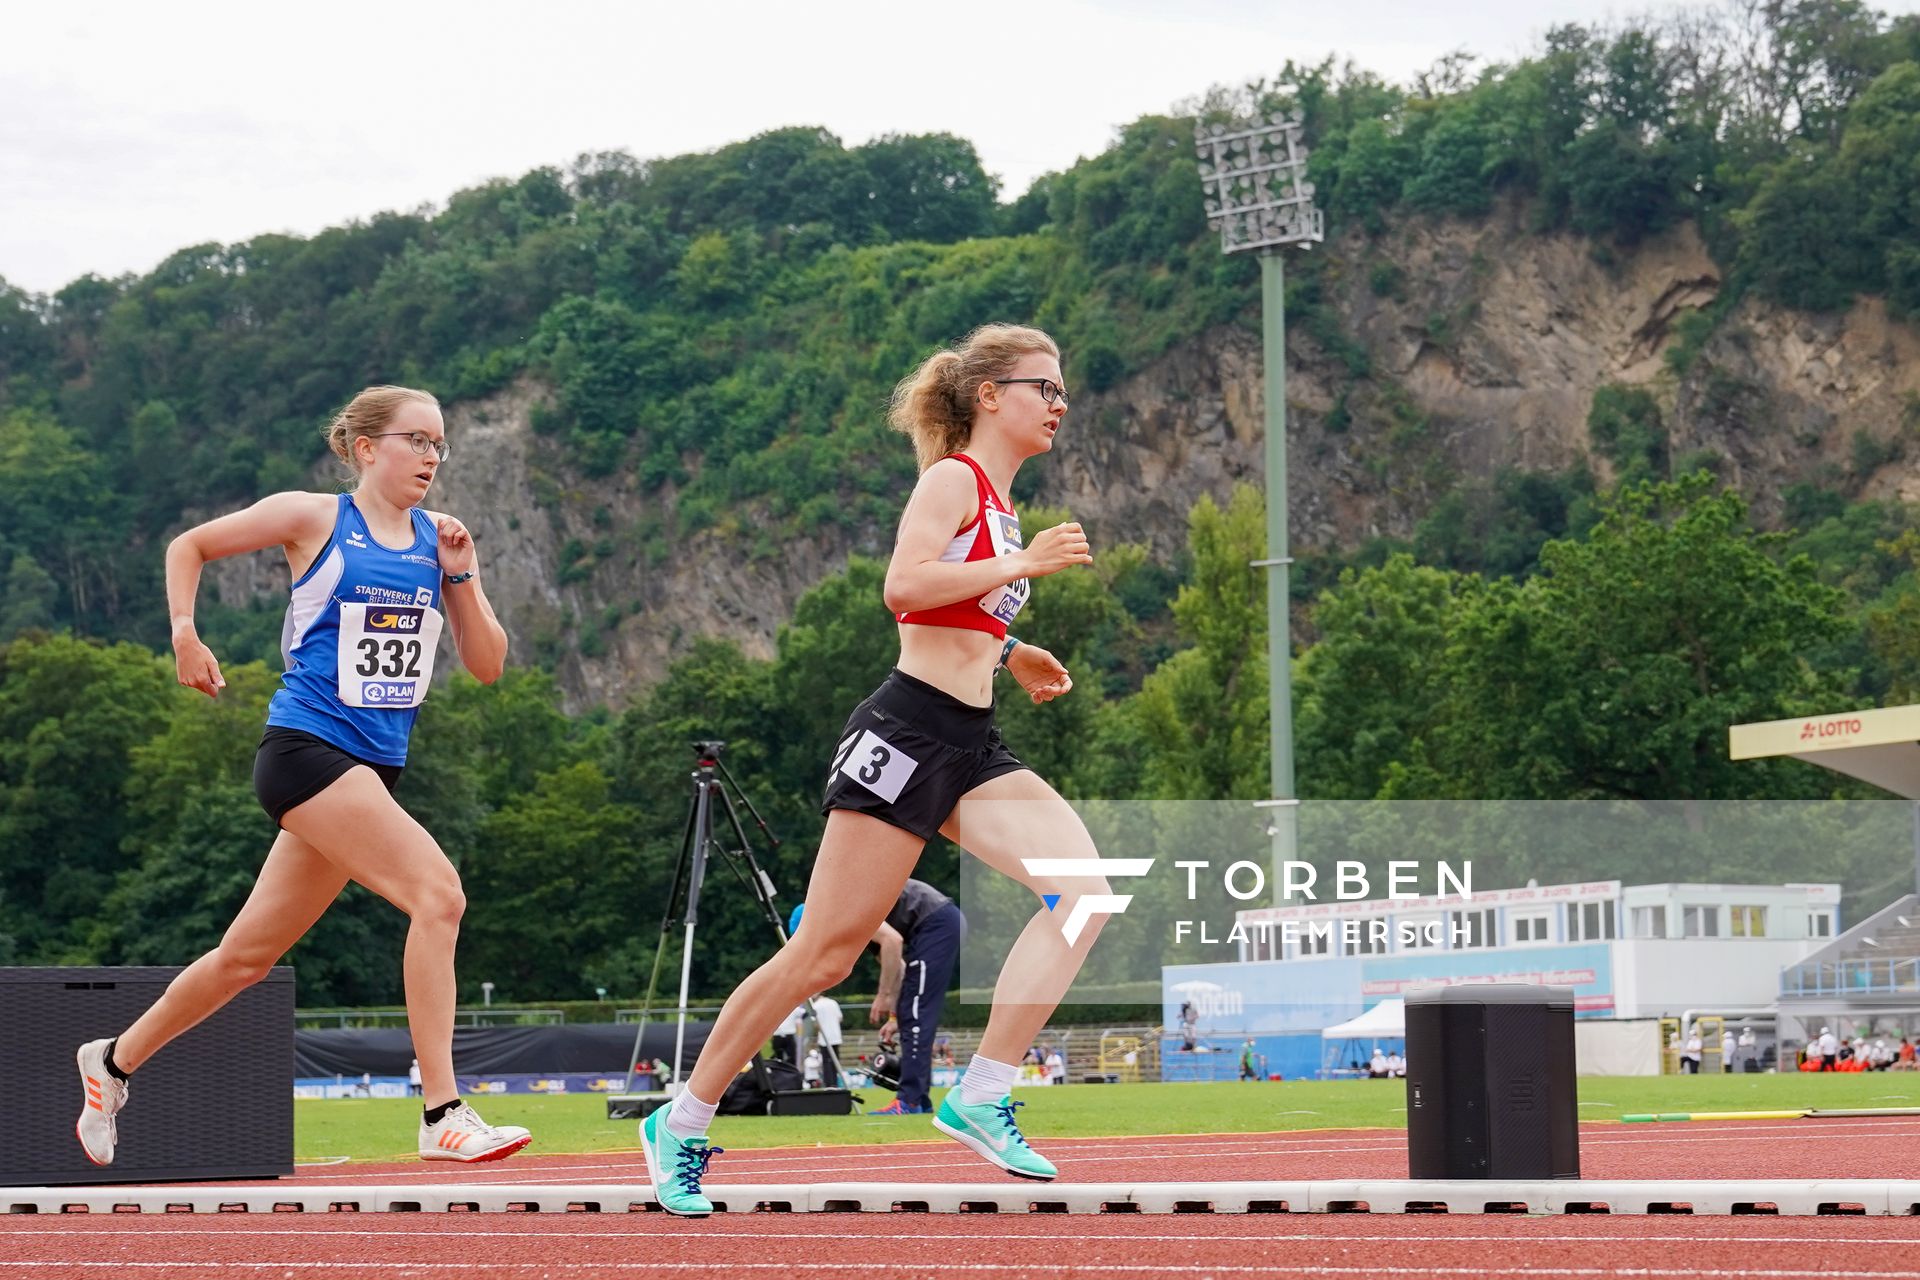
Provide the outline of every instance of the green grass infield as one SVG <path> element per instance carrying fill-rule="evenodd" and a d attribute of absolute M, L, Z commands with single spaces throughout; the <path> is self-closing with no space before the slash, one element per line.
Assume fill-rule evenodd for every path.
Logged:
<path fill-rule="evenodd" d="M 1020 1089 L 1022 1128 L 1037 1138 L 1405 1127 L 1405 1086 L 1391 1081 L 1077 1085 Z M 1579 1108 L 1582 1121 L 1617 1120 L 1626 1114 L 1920 1106 L 1920 1072 L 1816 1075 L 1732 1075 L 1688 1077 L 1596 1077 L 1579 1080 Z M 410 1099 L 332 1099 L 295 1101 L 296 1160 L 301 1163 L 413 1159 L 419 1105 Z M 526 1125 L 536 1136 L 530 1155 L 631 1151 L 637 1146 L 635 1122 L 607 1120 L 601 1095 L 511 1096 L 470 1098 L 489 1122 Z M 928 1140 L 929 1117 L 882 1117 L 863 1114 L 833 1117 L 719 1117 L 712 1128 L 713 1141 L 729 1148 L 861 1144 Z M 867 1109 L 882 1107 L 893 1099 L 885 1090 L 862 1090 Z"/>

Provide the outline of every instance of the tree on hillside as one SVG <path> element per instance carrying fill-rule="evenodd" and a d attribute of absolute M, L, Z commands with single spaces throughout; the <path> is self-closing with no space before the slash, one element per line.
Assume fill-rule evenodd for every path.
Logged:
<path fill-rule="evenodd" d="M 1729 761 L 1726 736 L 1728 725 L 1833 709 L 1843 703 L 1849 673 L 1814 670 L 1807 655 L 1830 646 L 1845 627 L 1840 592 L 1818 583 L 1805 559 L 1780 563 L 1773 537 L 1752 531 L 1743 498 L 1699 474 L 1683 481 L 1637 486 L 1616 494 L 1587 540 L 1552 543 L 1542 553 L 1543 572 L 1523 585 L 1495 584 L 1463 597 L 1444 652 L 1447 692 L 1443 732 L 1436 735 L 1432 779 L 1449 795 L 1528 798 L 1729 798 L 1822 792 L 1817 782 L 1789 765 Z"/>
<path fill-rule="evenodd" d="M 1193 571 L 1172 605 L 1180 636 L 1188 644 L 1146 678 L 1133 706 L 1144 754 L 1142 783 L 1146 797 L 1166 799 L 1255 798 L 1269 794 L 1268 691 L 1265 648 L 1267 632 L 1264 576 L 1248 566 L 1265 554 L 1264 502 L 1257 490 L 1241 484 L 1224 510 L 1204 495 L 1189 514 L 1189 540 Z"/>

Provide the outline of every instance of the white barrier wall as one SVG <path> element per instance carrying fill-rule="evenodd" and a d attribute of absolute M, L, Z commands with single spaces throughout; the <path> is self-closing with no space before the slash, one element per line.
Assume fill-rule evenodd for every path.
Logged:
<path fill-rule="evenodd" d="M 1693 939 L 1624 939 L 1612 942 L 1617 1015 L 1628 1017 L 1675 1016 L 1692 1009 L 1713 1012 L 1768 1008 L 1778 999 L 1780 971 L 1824 943 L 1824 939 L 1697 938 Z"/>
<path fill-rule="evenodd" d="M 1657 1019 L 1619 1021 L 1594 1019 L 1580 1019 L 1575 1021 L 1577 1073 L 1581 1076 L 1650 1076 L 1660 1074 L 1659 1024 Z M 1588 1116 L 1583 1118 L 1594 1119 L 1603 1117 Z"/>

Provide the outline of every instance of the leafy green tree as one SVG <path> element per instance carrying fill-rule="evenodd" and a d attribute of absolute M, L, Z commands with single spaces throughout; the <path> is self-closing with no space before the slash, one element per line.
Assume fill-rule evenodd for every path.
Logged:
<path fill-rule="evenodd" d="M 1298 787 L 1302 795 L 1328 799 L 1369 799 L 1381 793 L 1395 764 L 1423 759 L 1446 714 L 1446 685 L 1435 678 L 1434 657 L 1445 650 L 1454 611 L 1466 586 L 1460 574 L 1418 565 L 1405 553 L 1390 556 L 1384 565 L 1357 572 L 1349 568 L 1313 606 L 1312 621 L 1319 638 L 1296 662 Z"/>
<path fill-rule="evenodd" d="M 1609 382 L 1595 390 L 1587 421 L 1589 437 L 1595 448 L 1613 463 L 1619 483 L 1630 484 L 1666 478 L 1668 470 L 1668 435 L 1658 402 L 1648 389 Z"/>
<path fill-rule="evenodd" d="M 118 869 L 120 848 L 133 827 L 124 795 L 137 748 L 164 724 L 172 699 L 189 696 L 177 688 L 170 668 L 148 651 L 130 644 L 104 645 L 58 634 L 20 637 L 0 651 L 0 893 L 12 918 L 0 920 L 0 932 L 11 933 L 26 958 L 43 962 L 79 957 L 80 923 L 95 911 Z"/>
<path fill-rule="evenodd" d="M 27 551 L 15 551 L 11 556 L 5 578 L 4 601 L 0 603 L 0 641 L 10 640 L 25 631 L 48 629 L 54 625 L 59 585 Z"/>
<path fill-rule="evenodd" d="M 855 705 L 882 682 L 892 665 L 894 621 L 884 602 L 883 591 L 887 564 L 884 560 L 854 555 L 842 571 L 823 580 L 796 600 L 793 616 L 777 633 L 772 685 L 801 754 L 809 753 L 822 767 L 844 721 Z"/>
<path fill-rule="evenodd" d="M 463 921 L 459 962 L 463 986 L 473 991 L 481 980 L 492 981 L 518 999 L 590 998 L 593 989 L 586 972 L 636 933 L 647 933 L 658 917 L 642 894 L 635 812 L 611 798 L 612 784 L 598 765 L 584 760 L 549 773 L 485 818 L 477 849 L 462 872 L 469 905 Z"/>
<path fill-rule="evenodd" d="M 1268 697 L 1265 652 L 1267 630 L 1264 582 L 1248 565 L 1265 554 L 1264 504 L 1257 490 L 1238 485 L 1224 511 L 1205 496 L 1194 506 L 1189 519 L 1189 547 L 1193 570 L 1172 605 L 1179 633 L 1189 646 L 1166 660 L 1144 682 L 1134 704 L 1143 749 L 1142 786 L 1147 796 L 1172 799 L 1258 798 L 1269 792 Z"/>
<path fill-rule="evenodd" d="M 1820 793 L 1822 784 L 1782 762 L 1733 762 L 1726 757 L 1728 725 L 1833 709 L 1844 696 L 1846 673 L 1814 670 L 1805 656 L 1831 644 L 1845 627 L 1839 592 L 1818 583 L 1804 558 L 1783 564 L 1773 553 L 1774 540 L 1748 526 L 1745 500 L 1697 475 L 1678 482 L 1638 486 L 1615 495 L 1587 540 L 1551 543 L 1542 553 L 1543 572 L 1520 587 L 1498 583 L 1464 596 L 1444 652 L 1448 693 L 1443 732 L 1436 735 L 1435 774 L 1448 795 L 1526 798 L 1722 798 Z"/>

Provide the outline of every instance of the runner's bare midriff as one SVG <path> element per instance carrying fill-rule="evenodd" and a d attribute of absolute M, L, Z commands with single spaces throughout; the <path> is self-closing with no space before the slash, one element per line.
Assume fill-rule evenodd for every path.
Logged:
<path fill-rule="evenodd" d="M 897 667 L 903 673 L 927 683 L 971 706 L 984 707 L 993 703 L 993 674 L 1003 642 L 988 632 L 954 627 L 899 623 L 900 651 Z"/>

